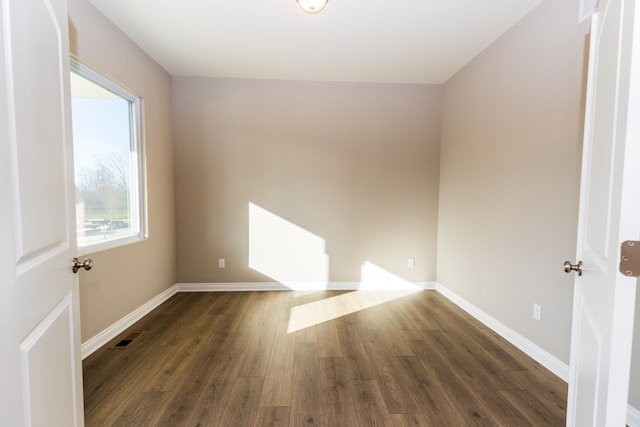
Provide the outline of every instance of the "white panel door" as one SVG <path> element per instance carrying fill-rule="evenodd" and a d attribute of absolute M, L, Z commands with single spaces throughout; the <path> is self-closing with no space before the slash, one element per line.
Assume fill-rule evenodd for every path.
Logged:
<path fill-rule="evenodd" d="M 640 10 L 632 0 L 600 0 L 596 13 L 592 17 L 582 180 L 577 251 L 577 259 L 583 262 L 583 274 L 575 279 L 567 426 L 624 426 L 626 419 L 634 310 L 637 279 L 619 273 L 620 245 L 624 240 L 640 240 L 640 36 Z"/>
<path fill-rule="evenodd" d="M 66 0 L 1 0 L 0 85 L 0 401 L 0 424 L 8 426 L 40 426 L 63 427 L 83 425 L 82 384 L 81 373 L 78 282 L 72 271 L 71 262 L 75 252 L 75 219 L 70 120 L 68 22 Z"/>

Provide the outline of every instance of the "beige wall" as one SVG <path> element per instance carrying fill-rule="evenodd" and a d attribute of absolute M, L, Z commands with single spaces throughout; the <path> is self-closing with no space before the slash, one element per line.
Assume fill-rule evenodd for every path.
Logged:
<path fill-rule="evenodd" d="M 585 67 L 587 26 L 577 24 L 577 2 L 570 0 L 545 2 L 447 82 L 445 88 L 442 131 L 439 221 L 438 281 L 568 365 L 570 348 L 573 277 L 562 272 L 562 262 L 574 259 L 576 241 Z M 542 305 L 542 322 L 532 319 L 533 303 Z"/>
<path fill-rule="evenodd" d="M 406 280 L 419 281 L 435 280 L 435 269 L 441 93 L 440 86 L 293 82 L 220 79 L 173 78 L 173 121 L 175 145 L 178 234 L 178 282 L 218 282 L 219 283 L 284 281 L 288 283 L 309 281 L 356 282 L 361 280 L 361 266 L 367 261 Z M 269 243 L 249 235 L 249 202 L 269 212 L 264 229 L 277 230 Z M 263 256 L 277 254 L 270 271 L 249 267 L 249 249 Z M 293 253 L 278 254 L 280 243 L 298 238 L 305 242 Z M 218 269 L 218 258 L 226 258 L 226 269 Z M 323 256 L 328 259 L 328 266 L 316 268 L 315 258 L 321 266 Z M 407 258 L 415 258 L 415 269 L 407 268 Z M 282 231 L 278 225 L 283 219 L 291 224 Z M 302 236 L 287 236 L 287 229 Z M 306 249 L 307 243 L 318 247 Z"/>
<path fill-rule="evenodd" d="M 85 64 L 108 76 L 143 98 L 144 108 L 148 203 L 149 240 L 89 255 L 94 261 L 94 270 L 80 275 L 82 340 L 86 341 L 151 299 L 175 283 L 175 221 L 172 144 L 171 135 L 171 77 L 114 26 L 86 0 L 69 0 L 70 47 L 72 52 Z"/>
<path fill-rule="evenodd" d="M 560 269 L 564 260 L 574 260 L 577 225 L 579 181 L 586 67 L 588 24 L 577 25 L 577 2 L 570 0 L 547 0 L 510 31 L 446 83 L 443 104 L 437 277 L 438 281 L 565 363 L 569 363 L 571 328 L 573 275 L 567 275 Z M 638 293 L 629 402 L 635 408 L 640 408 L 640 293 Z M 533 303 L 542 305 L 542 322 L 531 319 Z"/>

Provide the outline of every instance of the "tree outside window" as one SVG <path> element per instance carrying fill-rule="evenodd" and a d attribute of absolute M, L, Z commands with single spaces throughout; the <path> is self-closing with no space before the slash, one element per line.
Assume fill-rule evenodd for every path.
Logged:
<path fill-rule="evenodd" d="M 78 247 L 81 252 L 88 252 L 145 238 L 144 192 L 142 164 L 142 150 L 140 132 L 140 99 L 125 89 L 76 61 L 72 61 L 71 85 L 72 99 L 72 120 L 73 126 L 77 229 Z"/>

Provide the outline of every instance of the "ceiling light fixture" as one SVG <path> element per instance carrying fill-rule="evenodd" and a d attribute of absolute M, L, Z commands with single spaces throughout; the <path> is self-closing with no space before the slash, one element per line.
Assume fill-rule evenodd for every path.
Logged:
<path fill-rule="evenodd" d="M 302 10 L 310 14 L 316 14 L 322 11 L 329 0 L 296 0 Z"/>

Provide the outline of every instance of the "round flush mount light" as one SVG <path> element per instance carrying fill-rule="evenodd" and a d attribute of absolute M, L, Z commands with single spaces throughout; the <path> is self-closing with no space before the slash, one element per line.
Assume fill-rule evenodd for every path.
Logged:
<path fill-rule="evenodd" d="M 310 14 L 316 14 L 322 11 L 327 4 L 328 0 L 296 0 L 302 10 Z"/>

